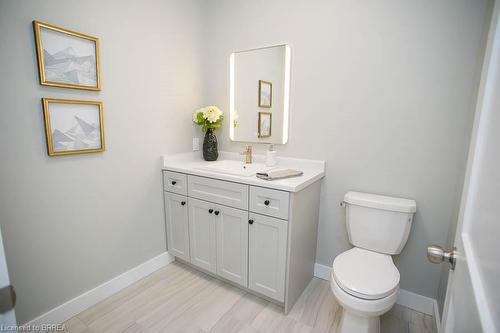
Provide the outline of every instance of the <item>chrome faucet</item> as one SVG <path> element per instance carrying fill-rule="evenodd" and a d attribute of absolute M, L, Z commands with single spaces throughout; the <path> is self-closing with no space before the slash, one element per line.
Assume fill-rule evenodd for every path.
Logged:
<path fill-rule="evenodd" d="M 252 147 L 253 146 L 247 145 L 243 151 L 240 154 L 245 156 L 245 164 L 251 164 L 252 162 Z"/>

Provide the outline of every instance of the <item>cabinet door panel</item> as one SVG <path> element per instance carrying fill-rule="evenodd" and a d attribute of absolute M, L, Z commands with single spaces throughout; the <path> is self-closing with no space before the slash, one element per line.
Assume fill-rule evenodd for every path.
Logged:
<path fill-rule="evenodd" d="M 248 282 L 248 212 L 242 210 L 226 207 L 218 207 L 216 212 L 220 213 L 216 217 L 217 241 L 217 274 L 231 281 L 241 285 L 247 288 Z"/>
<path fill-rule="evenodd" d="M 189 251 L 189 233 L 188 220 L 187 201 L 187 197 L 167 192 L 164 192 L 165 210 L 168 249 L 169 253 L 184 260 L 189 261 L 190 256 Z"/>
<path fill-rule="evenodd" d="M 211 203 L 195 199 L 189 197 L 189 230 L 191 262 L 192 264 L 216 274 L 216 232 L 214 208 L 215 205 Z M 208 212 L 212 209 L 212 213 Z"/>
<path fill-rule="evenodd" d="M 284 300 L 286 258 L 287 236 L 287 221 L 251 213 L 249 219 L 254 222 L 249 225 L 249 288 L 283 303 Z"/>

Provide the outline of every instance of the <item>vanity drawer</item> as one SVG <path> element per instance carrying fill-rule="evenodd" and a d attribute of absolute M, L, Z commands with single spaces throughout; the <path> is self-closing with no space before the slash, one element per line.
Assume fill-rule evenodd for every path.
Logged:
<path fill-rule="evenodd" d="M 163 171 L 163 176 L 164 190 L 166 191 L 183 195 L 187 195 L 187 175 L 185 174 L 169 171 Z"/>
<path fill-rule="evenodd" d="M 283 219 L 288 219 L 289 215 L 289 192 L 258 187 L 250 186 L 250 206 L 249 210 L 253 212 L 275 217 Z"/>
<path fill-rule="evenodd" d="M 221 204 L 245 210 L 248 209 L 248 185 L 246 185 L 224 181 L 208 178 L 189 175 L 188 178 L 188 195 L 192 197 Z"/>

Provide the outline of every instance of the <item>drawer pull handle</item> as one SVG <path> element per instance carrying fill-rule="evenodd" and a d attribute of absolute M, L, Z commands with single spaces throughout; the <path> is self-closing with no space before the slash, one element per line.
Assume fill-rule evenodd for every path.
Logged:
<path fill-rule="evenodd" d="M 174 187 L 176 185 L 177 181 L 171 181 L 171 183 Z"/>
<path fill-rule="evenodd" d="M 269 200 L 265 200 L 264 203 L 266 206 L 269 206 L 270 202 Z"/>
<path fill-rule="evenodd" d="M 216 210 L 214 213 L 215 215 L 219 215 L 220 212 Z"/>
<path fill-rule="evenodd" d="M 184 201 L 182 201 L 181 204 L 183 206 L 187 203 Z"/>
<path fill-rule="evenodd" d="M 251 218 L 248 222 L 250 225 L 254 223 L 254 220 L 252 219 Z"/>
<path fill-rule="evenodd" d="M 208 210 L 209 214 L 212 214 L 214 210 L 212 209 L 210 209 Z"/>

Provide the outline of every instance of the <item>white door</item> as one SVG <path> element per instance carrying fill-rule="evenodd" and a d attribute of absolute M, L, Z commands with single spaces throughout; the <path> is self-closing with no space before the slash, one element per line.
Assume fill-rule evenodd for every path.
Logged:
<path fill-rule="evenodd" d="M 216 258 L 217 254 L 216 243 L 215 208 L 214 210 L 215 204 L 197 199 L 189 198 L 189 226 L 191 263 L 201 268 L 213 273 L 216 273 Z"/>
<path fill-rule="evenodd" d="M 217 274 L 224 278 L 243 286 L 247 288 L 248 282 L 248 212 L 238 209 L 220 206 L 215 207 L 214 213 L 216 217 L 217 249 Z"/>
<path fill-rule="evenodd" d="M 170 254 L 187 261 L 189 261 L 189 238 L 188 221 L 187 198 L 188 197 L 172 193 L 165 192 L 165 207 L 167 234 L 167 246 Z"/>
<path fill-rule="evenodd" d="M 12 305 L 15 305 L 15 295 L 11 287 L 8 272 L 5 256 L 2 237 L 1 230 L 0 231 L 0 291 L 0 301 L 2 309 L 0 315 L 0 330 L 13 331 L 8 329 L 8 326 L 16 326 L 16 319 L 15 312 Z"/>
<path fill-rule="evenodd" d="M 284 301 L 286 259 L 287 235 L 287 221 L 252 213 L 250 213 L 249 222 L 249 289 L 253 290 L 281 302 Z"/>
<path fill-rule="evenodd" d="M 455 269 L 450 272 L 443 316 L 442 332 L 500 332 L 500 249 L 498 245 L 500 240 L 500 68 L 500 32 L 498 19 L 499 1 L 496 1 L 482 75 L 465 180 L 460 211 L 455 238 Z"/>

